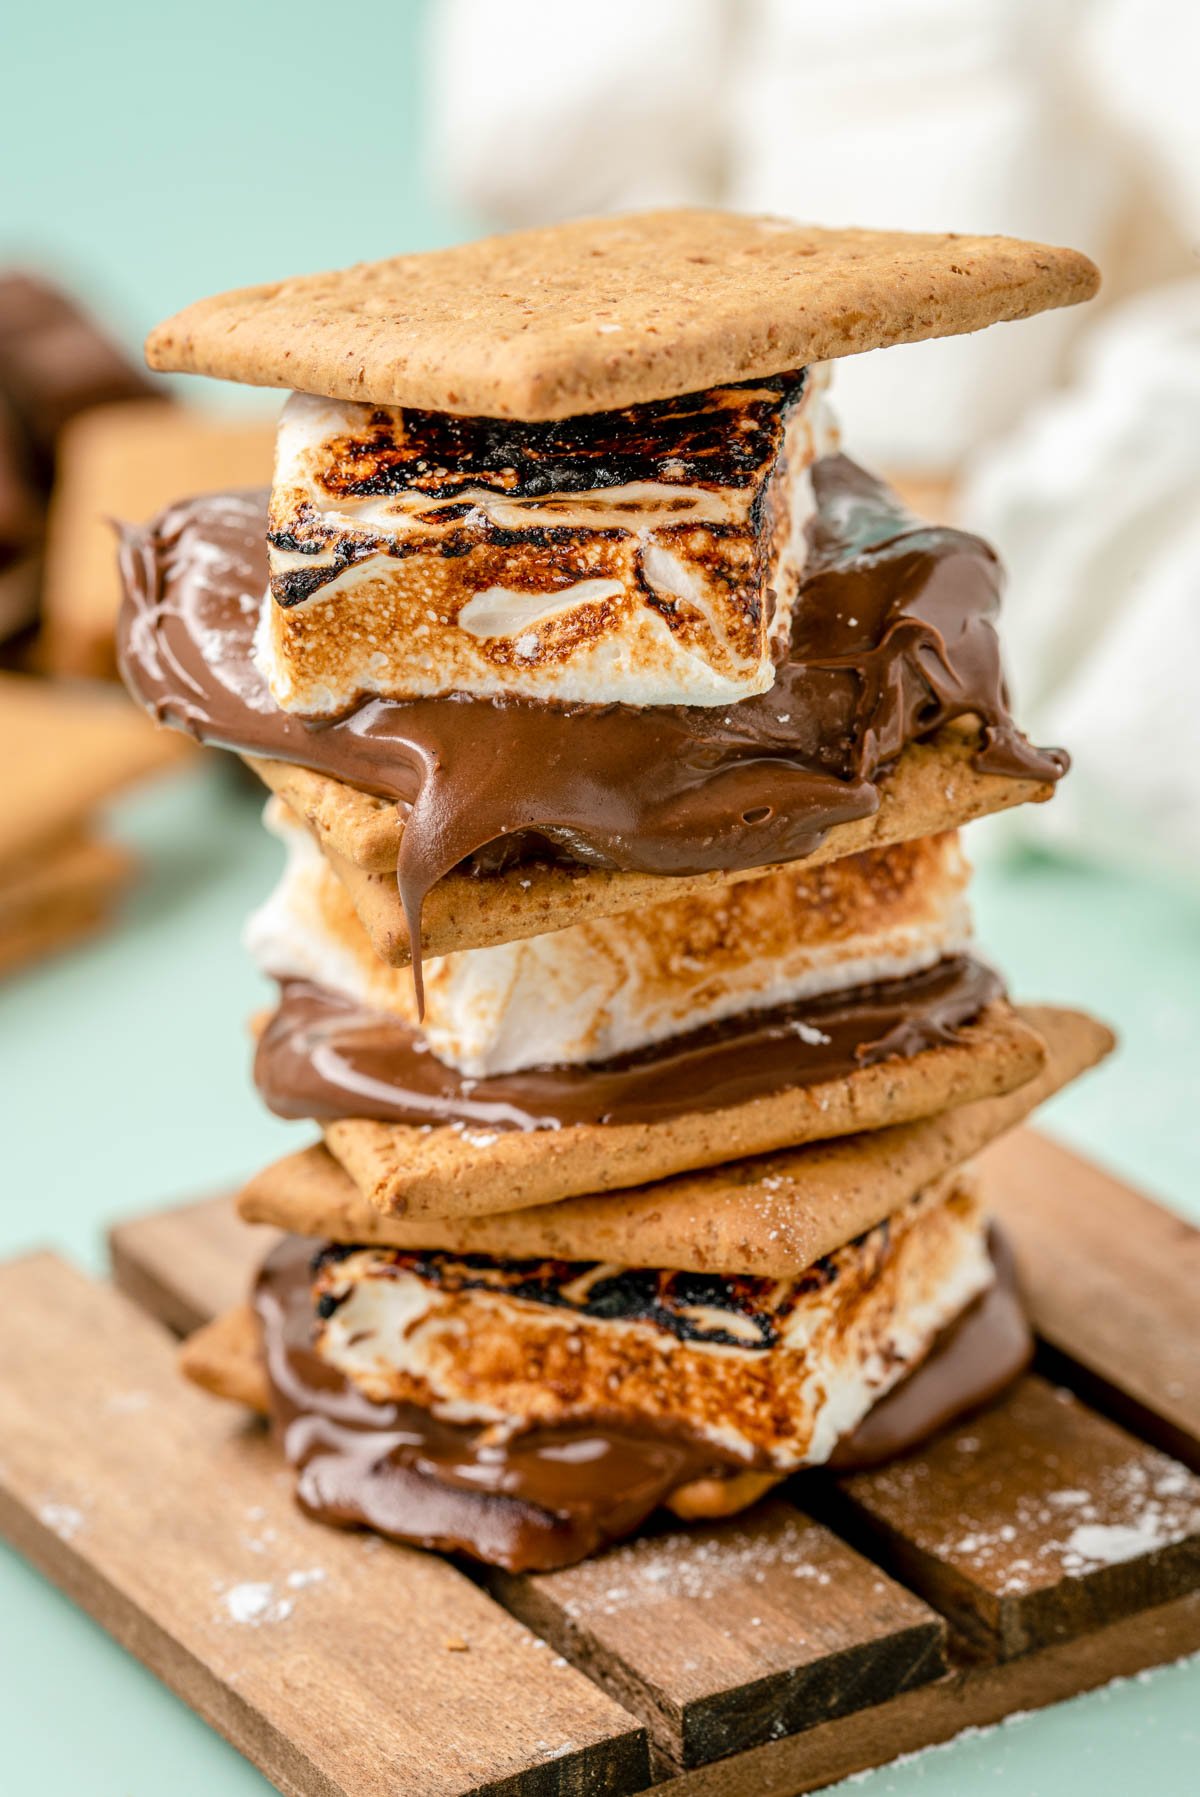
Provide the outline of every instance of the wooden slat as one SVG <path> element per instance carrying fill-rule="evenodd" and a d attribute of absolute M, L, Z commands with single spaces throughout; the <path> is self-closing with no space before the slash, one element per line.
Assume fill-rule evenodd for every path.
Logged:
<path fill-rule="evenodd" d="M 396 1792 L 547 1797 L 552 1793 L 627 1793 L 644 1787 L 650 1777 L 645 1733 L 631 1716 L 545 1646 L 444 1559 L 313 1525 L 296 1510 L 275 1448 L 228 1409 L 181 1384 L 170 1337 L 110 1288 L 95 1285 L 48 1255 L 0 1266 L 0 1441 L 0 1527 L 11 1541 L 287 1792 L 302 1797 L 393 1797 Z"/>
<path fill-rule="evenodd" d="M 694 1766 L 856 1710 L 938 1677 L 945 1671 L 944 1626 L 932 1611 L 829 1532 L 781 1500 L 719 1525 L 666 1531 L 618 1547 L 596 1560 L 556 1573 L 520 1578 L 497 1575 L 493 1586 L 505 1604 L 645 1721 L 665 1762 L 673 1766 Z"/>
<path fill-rule="evenodd" d="M 967 1637 L 986 1641 L 1003 1659 L 1074 1636 L 1188 1593 L 1200 1585 L 1200 1481 L 1186 1468 L 1093 1412 L 1070 1393 L 1029 1376 L 1000 1403 L 899 1461 L 837 1481 L 830 1512 L 856 1539 L 868 1538 L 884 1563 L 949 1618 Z"/>
<path fill-rule="evenodd" d="M 755 1516 L 702 1532 L 674 1532 L 622 1547 L 588 1566 L 534 1580 L 496 1579 L 505 1600 L 648 1722 L 661 1763 L 692 1764 L 669 1789 L 733 1797 L 805 1790 L 955 1733 L 1200 1647 L 1200 1600 L 1172 1595 L 1197 1583 L 1196 1544 L 1181 1538 L 1195 1482 L 1072 1399 L 1031 1379 L 1005 1404 L 904 1463 L 903 1486 L 896 1467 L 841 1484 L 837 1523 L 977 1640 L 976 1664 L 905 1691 L 903 1668 L 874 1641 L 855 1642 L 847 1614 L 792 1604 L 753 1561 L 758 1524 L 808 1530 L 806 1557 L 849 1550 L 779 1500 Z M 1016 1239 L 1039 1328 L 1081 1384 L 1094 1375 L 1098 1396 L 1148 1419 L 1160 1438 L 1185 1447 L 1195 1434 L 1193 1233 L 1150 1203 L 1028 1130 L 988 1158 L 989 1198 Z M 114 1245 L 123 1276 L 160 1315 L 183 1307 L 194 1320 L 239 1298 L 255 1257 L 229 1200 L 123 1226 Z M 900 1694 L 846 1716 L 856 1656 L 865 1667 L 877 1656 Z M 1145 1336 L 1156 1307 L 1169 1319 L 1165 1335 Z M 1029 1553 L 1005 1538 L 1019 1516 Z M 720 1558 L 706 1560 L 705 1541 L 727 1536 Z M 829 1590 L 806 1573 L 796 1582 L 811 1595 Z M 1156 1415 L 1158 1365 L 1164 1368 L 1162 1416 Z M 895 1584 L 872 1572 L 890 1602 Z M 208 1250 L 192 1252 L 197 1223 Z M 1102 1547 L 1111 1565 L 1080 1553 Z M 797 1482 L 797 1500 L 806 1502 L 813 1488 Z M 771 1616 L 754 1594 L 771 1591 Z"/>
<path fill-rule="evenodd" d="M 1034 1130 L 1020 1130 L 994 1143 L 980 1159 L 987 1199 L 1014 1239 L 1038 1334 L 1057 1357 L 1055 1369 L 1083 1394 L 1173 1455 L 1200 1471 L 1200 1229 Z"/>
<path fill-rule="evenodd" d="M 960 1668 L 948 1678 L 904 1694 L 881 1705 L 696 1770 L 655 1789 L 659 1797 L 796 1797 L 911 1753 L 954 1739 L 965 1730 L 992 1727 L 1014 1714 L 1038 1709 L 1200 1650 L 1200 1594 L 1195 1594 L 1077 1639 L 1009 1661 Z"/>
<path fill-rule="evenodd" d="M 674 1765 L 694 1764 L 821 1721 L 940 1674 L 944 1629 L 940 1619 L 820 1526 L 781 1502 L 755 1514 L 752 1524 L 673 1533 L 620 1547 L 597 1562 L 537 1579 L 495 1579 L 502 1600 L 647 1723 L 660 1754 Z M 241 1298 L 262 1244 L 248 1246 L 230 1200 L 208 1201 L 119 1226 L 113 1233 L 114 1262 L 124 1289 L 174 1324 L 181 1316 L 201 1320 Z"/>
<path fill-rule="evenodd" d="M 115 1282 L 136 1304 L 181 1336 L 244 1301 L 254 1274 L 279 1232 L 268 1227 L 243 1224 L 236 1213 L 234 1195 L 226 1193 L 120 1222 L 109 1232 L 108 1243 Z"/>

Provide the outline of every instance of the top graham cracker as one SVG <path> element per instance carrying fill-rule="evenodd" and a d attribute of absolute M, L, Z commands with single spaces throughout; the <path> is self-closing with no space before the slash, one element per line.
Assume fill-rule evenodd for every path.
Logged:
<path fill-rule="evenodd" d="M 1098 288 L 1099 272 L 1082 253 L 999 236 L 940 235 L 802 226 L 779 218 L 678 208 L 571 222 L 238 290 L 195 303 L 151 332 L 145 349 L 149 366 L 352 400 L 536 422 L 625 407 L 890 345 L 963 333 L 1089 299 Z"/>

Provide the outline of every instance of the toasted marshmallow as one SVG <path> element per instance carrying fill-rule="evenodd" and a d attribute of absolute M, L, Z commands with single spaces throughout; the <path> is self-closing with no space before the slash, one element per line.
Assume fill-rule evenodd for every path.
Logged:
<path fill-rule="evenodd" d="M 983 1215 L 969 1179 L 959 1172 L 951 1181 L 917 1196 L 903 1210 L 794 1279 L 702 1276 L 583 1263 L 507 1261 L 380 1248 L 329 1249 L 314 1277 L 315 1343 L 319 1356 L 373 1401 L 417 1404 L 447 1422 L 487 1426 L 498 1442 L 534 1424 L 551 1428 L 602 1417 L 640 1429 L 660 1427 L 711 1443 L 726 1457 L 783 1471 L 823 1462 L 883 1395 L 923 1359 L 935 1339 L 994 1279 Z"/>
<path fill-rule="evenodd" d="M 953 832 L 837 860 L 807 872 L 796 866 L 709 892 L 500 946 L 458 952 L 426 962 L 424 1038 L 438 1058 L 472 1078 L 529 1068 L 601 1061 L 721 1019 L 919 972 L 969 947 L 972 926 L 965 893 L 970 869 Z M 349 900 L 309 835 L 278 801 L 271 801 L 266 820 L 289 847 L 285 872 L 273 895 L 247 923 L 246 944 L 264 973 L 307 979 L 417 1027 L 411 970 L 390 968 L 376 957 Z"/>
<path fill-rule="evenodd" d="M 824 396 L 824 371 L 810 371 L 553 424 L 521 424 L 292 395 L 281 416 L 270 510 L 270 579 L 257 656 L 278 705 L 314 717 L 340 711 L 367 695 L 408 698 L 454 692 L 597 703 L 717 705 L 767 690 L 774 678 L 774 654 L 786 640 L 814 505 L 809 467 L 838 443 Z"/>

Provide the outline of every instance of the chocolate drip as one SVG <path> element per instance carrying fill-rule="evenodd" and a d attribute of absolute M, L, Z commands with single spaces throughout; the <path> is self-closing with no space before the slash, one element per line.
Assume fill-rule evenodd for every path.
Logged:
<path fill-rule="evenodd" d="M 282 1117 L 324 1119 L 356 1117 L 420 1124 L 459 1122 L 496 1129 L 538 1129 L 565 1125 L 656 1123 L 687 1112 L 727 1108 L 791 1087 L 836 1079 L 883 1060 L 914 1055 L 958 1039 L 958 1032 L 1004 992 L 993 970 L 968 957 L 952 957 L 919 974 L 732 1018 L 600 1063 L 540 1068 L 475 1079 L 464 1076 L 429 1052 L 419 1033 L 393 1018 L 359 1008 L 352 1000 L 302 981 L 283 982 L 281 1002 L 260 1038 L 255 1061 L 255 1081 L 267 1106 Z"/>
<path fill-rule="evenodd" d="M 841 455 L 815 463 L 810 558 L 795 602 L 791 643 L 769 692 L 726 707 L 565 706 L 517 699 L 367 699 L 334 720 L 305 720 L 277 708 L 252 660 L 252 641 L 267 577 L 265 497 L 225 496 L 176 504 L 145 529 L 125 531 L 121 551 L 126 597 L 120 627 L 120 661 L 130 691 L 155 715 L 210 743 L 297 763 L 400 803 L 405 820 L 397 872 L 412 942 L 417 944 L 425 894 L 457 866 L 492 868 L 517 856 L 668 875 L 751 868 L 808 856 L 832 826 L 872 814 L 879 805 L 878 777 L 907 745 L 964 716 L 980 720 L 979 768 L 1016 777 L 1055 782 L 1068 765 L 1062 752 L 1032 749 L 1010 719 L 996 633 L 1001 571 L 981 539 L 914 520 L 885 487 Z"/>
<path fill-rule="evenodd" d="M 288 1236 L 268 1259 L 255 1292 L 272 1392 L 273 1420 L 288 1459 L 297 1469 L 297 1500 L 310 1515 L 337 1526 L 367 1526 L 398 1540 L 473 1557 L 515 1571 L 538 1571 L 569 1565 L 636 1530 L 676 1489 L 694 1479 L 744 1470 L 745 1465 L 706 1442 L 660 1431 L 632 1432 L 600 1419 L 571 1428 L 531 1429 L 504 1443 L 489 1442 L 485 1430 L 441 1422 L 416 1406 L 372 1403 L 316 1354 L 312 1346 L 311 1242 Z M 998 1282 L 937 1338 L 926 1360 L 885 1396 L 836 1450 L 833 1465 L 848 1471 L 911 1449 L 929 1434 L 992 1398 L 1028 1365 L 1032 1342 L 1016 1288 L 1011 1256 L 994 1241 Z"/>

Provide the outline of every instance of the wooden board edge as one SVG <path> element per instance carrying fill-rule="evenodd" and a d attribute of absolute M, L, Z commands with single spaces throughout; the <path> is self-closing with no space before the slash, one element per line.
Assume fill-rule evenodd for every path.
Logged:
<path fill-rule="evenodd" d="M 994 1727 L 1015 1713 L 1040 1709 L 1200 1651 L 1200 1593 L 1194 1593 L 1086 1635 L 1014 1660 L 961 1670 L 942 1681 L 913 1690 L 876 1707 L 667 1780 L 652 1788 L 664 1797 L 799 1797 L 912 1753 L 948 1743 L 966 1730 Z"/>

